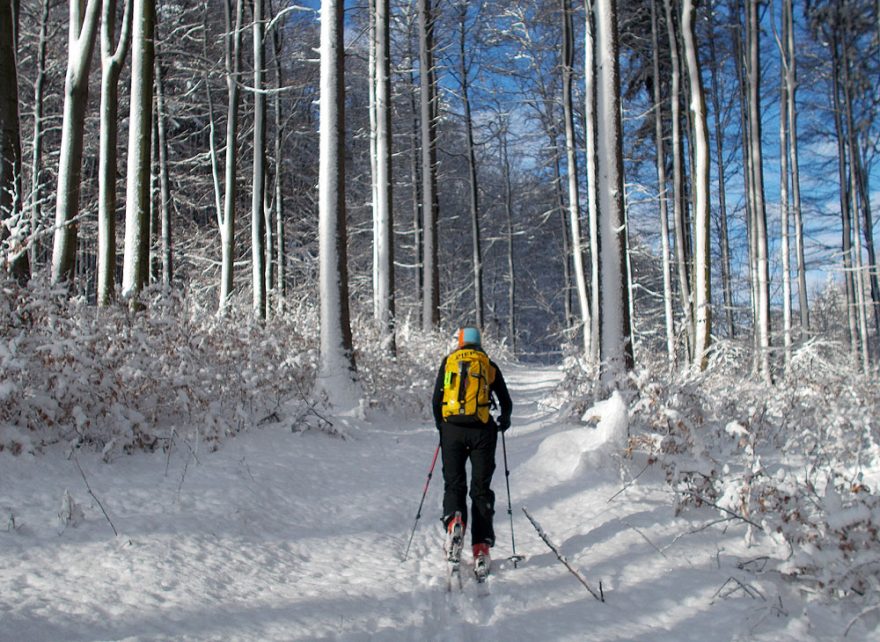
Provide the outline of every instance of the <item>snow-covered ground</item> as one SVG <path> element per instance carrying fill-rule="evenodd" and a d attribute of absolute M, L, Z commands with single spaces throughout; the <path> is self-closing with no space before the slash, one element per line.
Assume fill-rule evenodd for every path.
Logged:
<path fill-rule="evenodd" d="M 479 596 L 474 581 L 466 575 L 463 592 L 447 594 L 440 522 L 442 478 L 438 464 L 407 562 L 401 562 L 437 440 L 434 425 L 378 416 L 348 420 L 346 440 L 317 432 L 293 433 L 284 425 L 263 427 L 227 440 L 215 454 L 177 443 L 171 453 L 124 455 L 104 464 L 97 454 L 78 452 L 74 460 L 59 448 L 38 457 L 0 453 L 0 640 L 651 640 L 839 640 L 855 615 L 845 605 L 804 597 L 798 587 L 762 570 L 761 548 L 746 546 L 745 526 L 735 521 L 715 524 L 719 515 L 709 508 L 675 517 L 670 489 L 645 461 L 621 459 L 617 445 L 626 422 L 619 405 L 607 403 L 598 428 L 559 424 L 553 409 L 542 404 L 561 376 L 556 370 L 512 365 L 504 369 L 516 404 L 513 425 L 507 437 L 516 549 L 527 558 L 516 568 L 505 559 L 512 553 L 501 449 L 495 481 L 497 546 L 489 596 Z M 606 603 L 596 601 L 546 546 L 520 510 L 525 505 L 570 562 L 597 588 L 601 580 Z M 877 621 L 863 616 L 849 631 L 848 640 L 880 639 Z M 63 507 L 70 516 L 66 527 L 59 517 Z"/>

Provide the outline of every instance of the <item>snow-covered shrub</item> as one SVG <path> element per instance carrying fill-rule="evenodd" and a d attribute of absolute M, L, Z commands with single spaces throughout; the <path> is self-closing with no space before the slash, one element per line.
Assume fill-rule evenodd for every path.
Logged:
<path fill-rule="evenodd" d="M 633 379 L 640 394 L 632 406 L 629 451 L 641 451 L 661 466 L 676 494 L 676 510 L 686 510 L 690 506 L 713 506 L 724 517 L 745 525 L 747 542 L 765 541 L 777 552 L 771 568 L 816 589 L 846 594 L 880 588 L 880 496 L 880 424 L 880 399 L 875 382 L 859 374 L 853 367 L 845 348 L 835 343 L 807 341 L 796 352 L 787 378 L 769 386 L 751 377 L 749 347 L 729 342 L 716 344 L 707 372 L 670 377 L 663 369 L 639 371 Z"/>
<path fill-rule="evenodd" d="M 214 444 L 228 435 L 267 419 L 289 420 L 290 404 L 305 400 L 312 386 L 316 362 L 315 337 L 301 333 L 293 316 L 263 324 L 253 321 L 250 312 L 232 309 L 223 317 L 196 304 L 182 292 L 149 291 L 144 310 L 134 314 L 122 305 L 99 310 L 79 299 L 69 299 L 65 291 L 34 279 L 25 288 L 4 280 L 0 320 L 0 448 L 16 452 L 38 450 L 46 444 L 74 440 L 103 450 L 108 457 L 119 451 L 156 448 L 172 437 L 169 433 Z"/>

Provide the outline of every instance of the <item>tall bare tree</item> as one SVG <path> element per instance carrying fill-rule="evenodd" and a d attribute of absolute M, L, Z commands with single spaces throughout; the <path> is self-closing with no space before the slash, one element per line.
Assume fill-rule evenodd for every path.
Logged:
<path fill-rule="evenodd" d="M 682 0 L 682 37 L 689 82 L 691 115 L 694 136 L 693 143 L 694 164 L 692 174 L 692 192 L 694 200 L 694 312 L 695 326 L 693 363 L 700 370 L 705 369 L 708 361 L 708 351 L 711 340 L 711 280 L 710 235 L 710 193 L 709 140 L 705 98 L 694 30 L 695 7 L 692 0 Z"/>
<path fill-rule="evenodd" d="M 127 178 L 125 245 L 123 267 L 122 296 L 131 299 L 135 299 L 149 280 L 150 210 L 150 193 L 152 134 L 155 11 L 155 0 L 133 0 L 132 51 Z"/>
<path fill-rule="evenodd" d="M 747 0 L 748 67 L 749 148 L 752 174 L 752 215 L 754 223 L 753 232 L 755 251 L 756 277 L 756 314 L 755 323 L 758 353 L 758 370 L 762 378 L 767 381 L 771 380 L 770 363 L 770 311 L 768 242 L 763 171 L 763 155 L 761 141 L 761 81 L 760 32 L 758 14 L 758 6 L 761 0 Z"/>
<path fill-rule="evenodd" d="M 375 244 L 377 260 L 376 300 L 378 308 L 377 318 L 383 337 L 383 344 L 390 354 L 396 354 L 395 331 L 395 321 L 393 203 L 391 102 L 390 7 L 389 0 L 375 0 L 375 92 L 376 135 L 375 140 L 376 162 L 375 187 L 377 220 Z"/>
<path fill-rule="evenodd" d="M 346 406 L 354 402 L 354 361 L 349 309 L 345 191 L 345 92 L 344 78 L 343 0 L 321 0 L 320 86 L 319 224 L 320 352 L 319 385 L 334 405 Z"/>
<path fill-rule="evenodd" d="M 99 198 L 98 221 L 97 292 L 97 302 L 99 306 L 106 306 L 111 302 L 115 294 L 116 262 L 116 193 L 118 130 L 118 81 L 130 42 L 132 21 L 131 0 L 125 0 L 122 28 L 116 42 L 116 22 L 117 4 L 115 0 L 104 0 L 101 28 L 101 58 L 102 68 L 99 145 L 99 165 L 98 182 Z"/>
<path fill-rule="evenodd" d="M 65 95 L 56 197 L 56 209 L 52 264 L 52 278 L 54 282 L 73 280 L 75 266 L 82 162 L 84 127 L 88 97 L 88 79 L 101 5 L 101 0 L 69 0 L 68 64 L 65 85 Z"/>
<path fill-rule="evenodd" d="M 439 300 L 439 277 L 437 229 L 438 209 L 436 170 L 436 132 L 438 112 L 436 89 L 436 71 L 434 67 L 434 18 L 431 0 L 418 0 L 419 26 L 420 111 L 421 139 L 421 157 L 423 233 L 424 248 L 423 257 L 423 304 L 422 323 L 425 330 L 432 330 L 440 323 Z"/>
<path fill-rule="evenodd" d="M 266 234 L 269 229 L 264 210 L 266 180 L 265 176 L 266 152 L 266 98 L 264 90 L 265 56 L 264 38 L 265 34 L 263 0 L 252 0 L 253 18 L 252 33 L 253 55 L 254 109 L 251 220 L 251 239 L 253 311 L 256 316 L 265 319 L 267 314 L 267 295 L 266 264 L 269 258 L 266 253 Z"/>
<path fill-rule="evenodd" d="M 464 114 L 468 167 L 469 207 L 472 235 L 472 252 L 474 295 L 474 308 L 475 320 L 478 327 L 483 327 L 484 323 L 483 267 L 480 228 L 479 191 L 477 173 L 473 120 L 470 96 L 470 66 L 468 62 L 467 17 L 469 1 L 461 0 L 458 5 L 459 27 L 458 39 L 459 71 L 459 81 Z"/>
<path fill-rule="evenodd" d="M 584 354 L 589 358 L 592 353 L 592 340 L 591 303 L 588 290 L 584 256 L 583 240 L 580 222 L 580 209 L 573 108 L 572 85 L 574 51 L 572 18 L 569 0 L 561 0 L 561 15 L 563 27 L 562 66 L 563 81 L 562 98 L 564 117 L 568 195 L 569 224 L 575 277 L 581 314 L 582 335 L 584 344 Z"/>
<path fill-rule="evenodd" d="M 673 309 L 673 299 L 669 239 L 668 202 L 668 187 L 663 127 L 662 97 L 660 75 L 659 33 L 657 10 L 658 0 L 652 0 L 651 5 L 652 29 L 652 59 L 654 80 L 653 87 L 656 157 L 659 198 L 660 230 L 665 330 L 667 353 L 667 358 L 671 368 L 675 362 L 675 327 Z"/>
<path fill-rule="evenodd" d="M 608 385 L 615 381 L 619 382 L 634 365 L 629 298 L 630 287 L 627 254 L 627 228 L 624 206 L 623 145 L 620 92 L 618 23 L 616 0 L 596 0 L 596 55 L 598 83 L 597 104 L 597 144 L 599 191 L 600 238 L 599 243 L 601 276 L 600 280 L 602 313 L 600 347 L 602 380 Z"/>

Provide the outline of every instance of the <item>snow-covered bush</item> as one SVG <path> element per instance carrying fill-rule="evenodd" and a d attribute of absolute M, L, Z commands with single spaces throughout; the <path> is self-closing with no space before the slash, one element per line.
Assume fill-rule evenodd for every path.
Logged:
<path fill-rule="evenodd" d="M 845 347 L 835 343 L 808 341 L 797 350 L 787 377 L 770 386 L 751 377 L 748 346 L 728 342 L 716 344 L 709 369 L 703 374 L 669 377 L 663 369 L 639 371 L 633 379 L 639 395 L 631 407 L 630 453 L 639 451 L 661 466 L 676 494 L 676 510 L 683 511 L 692 506 L 709 506 L 719 511 L 719 516 L 743 524 L 748 543 L 763 543 L 776 552 L 770 568 L 799 581 L 806 588 L 844 595 L 880 588 L 880 445 L 880 400 L 875 381 L 860 375 L 852 366 Z"/>
<path fill-rule="evenodd" d="M 79 299 L 69 299 L 65 292 L 34 278 L 24 289 L 9 281 L 3 281 L 0 313 L 0 448 L 16 452 L 38 450 L 49 443 L 77 441 L 103 450 L 108 458 L 117 452 L 160 447 L 173 437 L 194 438 L 212 444 L 242 429 L 269 420 L 292 421 L 290 404 L 304 403 L 312 385 L 316 363 L 316 339 L 299 331 L 297 317 L 286 317 L 262 324 L 253 321 L 250 312 L 231 309 L 223 318 L 179 292 L 149 291 L 145 309 L 133 315 L 124 305 L 99 310 Z"/>

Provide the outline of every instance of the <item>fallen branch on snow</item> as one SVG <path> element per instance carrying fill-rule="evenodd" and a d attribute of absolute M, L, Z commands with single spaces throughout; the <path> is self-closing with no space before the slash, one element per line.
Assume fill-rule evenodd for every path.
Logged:
<path fill-rule="evenodd" d="M 559 560 L 580 582 L 589 592 L 594 598 L 601 602 L 605 602 L 601 582 L 599 584 L 599 593 L 593 590 L 584 576 L 568 562 L 564 555 L 560 553 L 558 548 L 550 539 L 541 526 L 529 513 L 524 506 L 522 510 L 541 538 L 555 554 Z"/>

